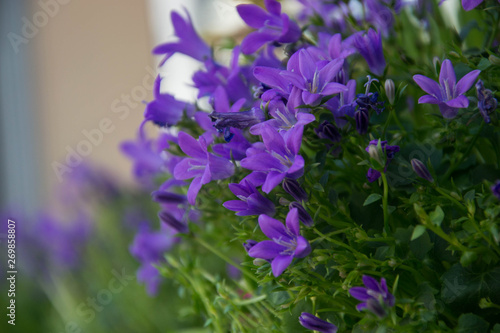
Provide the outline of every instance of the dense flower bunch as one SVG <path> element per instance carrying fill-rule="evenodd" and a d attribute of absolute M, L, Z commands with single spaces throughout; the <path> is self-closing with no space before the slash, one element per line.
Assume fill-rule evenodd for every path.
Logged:
<path fill-rule="evenodd" d="M 470 327 L 485 333 L 500 321 L 500 271 L 499 200 L 500 137 L 496 93 L 500 75 L 496 33 L 500 16 L 498 12 L 487 14 L 491 30 L 478 52 L 477 39 L 470 27 L 455 35 L 449 28 L 432 26 L 443 20 L 435 3 L 423 0 L 413 4 L 401 1 L 369 0 L 345 2 L 301 0 L 302 9 L 296 19 L 285 13 L 279 1 L 264 0 L 265 8 L 251 4 L 237 5 L 237 12 L 252 31 L 231 50 L 232 58 L 228 64 L 220 62 L 195 29 L 188 14 L 173 12 L 171 16 L 177 39 L 153 49 L 167 61 L 178 52 L 199 61 L 200 69 L 191 77 L 201 103 L 189 104 L 160 91 L 162 77 L 157 78 L 153 101 L 148 102 L 137 140 L 124 143 L 123 150 L 134 162 L 134 172 L 160 206 L 158 215 L 163 227 L 157 233 L 143 229 L 130 250 L 142 263 L 138 276 L 154 294 L 160 274 L 176 279 L 182 290 L 190 290 L 196 310 L 215 331 L 251 331 L 262 326 L 271 331 L 294 331 L 303 327 L 321 332 L 390 330 L 395 331 L 466 331 Z M 223 272 L 199 260 L 211 255 L 237 269 L 238 274 Z M 149 140 L 147 135 L 148 122 L 158 128 L 158 137 Z M 463 1 L 466 11 L 480 4 Z"/>

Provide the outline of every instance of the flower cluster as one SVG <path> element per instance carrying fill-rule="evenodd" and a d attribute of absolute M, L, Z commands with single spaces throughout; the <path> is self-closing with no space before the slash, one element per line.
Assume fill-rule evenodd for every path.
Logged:
<path fill-rule="evenodd" d="M 459 222 L 453 220 L 466 211 L 474 215 L 476 194 L 481 186 L 467 185 L 462 170 L 477 162 L 487 169 L 500 160 L 487 156 L 498 149 L 498 140 L 490 144 L 482 138 L 482 127 L 469 132 L 468 125 L 480 114 L 484 120 L 483 126 L 497 126 L 495 85 L 484 74 L 492 62 L 471 57 L 466 65 L 452 59 L 463 59 L 467 53 L 453 53 L 454 58 L 434 61 L 434 72 L 428 70 L 431 64 L 412 47 L 385 47 L 396 40 L 404 40 L 394 29 L 408 29 L 405 34 L 418 38 L 402 22 L 409 14 L 416 20 L 429 19 L 422 12 L 427 2 L 413 4 L 397 1 L 365 0 L 347 3 L 316 0 L 300 0 L 303 10 L 296 19 L 283 12 L 281 3 L 275 0 L 264 0 L 265 8 L 252 4 L 237 5 L 237 13 L 251 30 L 232 50 L 230 62 L 222 62 L 194 28 L 189 16 L 173 12 L 171 16 L 177 40 L 160 45 L 153 51 L 168 60 L 174 53 L 181 53 L 199 62 L 199 69 L 191 79 L 202 103 L 179 101 L 174 96 L 161 93 L 162 77 L 156 79 L 153 101 L 147 104 L 137 140 L 124 143 L 122 149 L 134 162 L 135 175 L 148 188 L 154 191 L 151 198 L 160 205 L 158 216 L 163 226 L 158 233 L 142 229 L 130 249 L 149 271 L 142 267 L 140 276 L 152 294 L 157 288 L 155 264 L 169 265 L 159 254 L 177 250 L 191 259 L 196 248 L 203 247 L 242 272 L 240 279 L 249 278 L 258 283 L 259 289 L 245 290 L 255 300 L 229 303 L 227 312 L 237 304 L 254 304 L 261 294 L 284 290 L 298 298 L 281 309 L 292 308 L 303 298 L 314 314 L 318 303 L 338 310 L 342 316 L 324 316 L 337 325 L 304 311 L 298 320 L 303 327 L 321 332 L 334 332 L 351 324 L 339 323 L 341 317 L 356 314 L 351 296 L 361 301 L 357 310 L 367 309 L 379 318 L 384 318 L 392 311 L 391 325 L 395 325 L 395 317 L 403 313 L 401 322 L 410 321 L 409 311 L 424 311 L 419 302 L 400 304 L 399 313 L 390 309 L 398 304 L 388 289 L 386 279 L 392 284 L 401 276 L 419 283 L 434 273 L 408 276 L 418 270 L 408 266 L 431 255 L 417 248 L 439 243 L 433 238 L 439 237 L 448 242 L 456 263 L 468 263 L 479 254 L 479 237 L 468 236 L 477 227 L 473 216 L 468 228 L 453 233 Z M 492 207 L 483 218 L 482 246 L 489 245 L 487 266 L 498 253 L 498 233 L 494 217 L 496 211 Z M 243 264 L 237 268 L 232 255 L 225 255 L 219 248 L 231 247 L 236 241 L 242 243 Z M 423 112 L 426 107 L 413 105 L 418 93 L 418 104 L 436 104 L 441 114 L 436 120 Z M 439 142 L 422 156 L 418 145 L 426 138 Z M 478 112 L 472 113 L 469 90 L 475 84 Z M 158 139 L 147 139 L 145 123 L 156 125 Z M 358 203 L 363 197 L 365 206 L 382 199 L 381 209 L 368 211 Z M 476 205 L 492 205 L 483 191 Z M 451 265 L 441 265 L 443 258 L 434 258 L 437 269 L 449 269 Z M 347 289 L 361 277 L 365 287 Z M 460 145 L 468 145 L 464 154 L 454 153 Z M 434 31 L 422 24 L 423 36 Z M 403 296 L 414 291 L 405 283 Z M 431 199 L 437 192 L 448 201 Z M 412 171 L 425 182 L 409 178 Z M 239 292 L 219 295 L 226 300 Z M 498 197 L 497 182 L 490 190 Z M 366 274 L 383 276 L 379 282 Z M 441 228 L 441 222 L 449 218 L 448 226 Z M 461 236 L 468 245 L 463 245 L 456 238 Z M 447 184 L 454 175 L 458 183 Z M 469 192 L 463 195 L 456 192 L 466 188 Z M 483 181 L 492 184 L 489 173 Z M 399 262 L 393 258 L 405 252 Z M 404 15 L 399 15 L 404 6 L 408 7 Z M 477 159 L 467 159 L 472 151 Z M 212 316 L 216 328 L 220 320 Z M 327 297 L 338 297 L 331 304 Z M 439 71 L 438 81 L 431 79 Z M 443 183 L 453 190 L 440 188 Z M 206 308 L 209 316 L 215 310 Z M 480 141 L 483 148 L 474 147 Z"/>

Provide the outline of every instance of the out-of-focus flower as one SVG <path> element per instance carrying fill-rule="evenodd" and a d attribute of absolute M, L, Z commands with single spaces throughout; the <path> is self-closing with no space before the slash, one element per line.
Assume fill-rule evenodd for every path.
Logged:
<path fill-rule="evenodd" d="M 491 121 L 490 114 L 494 112 L 496 108 L 498 103 L 493 94 L 491 90 L 485 88 L 482 80 L 478 80 L 475 86 L 476 88 L 478 100 L 478 107 L 481 115 L 484 119 L 485 123 L 490 123 Z"/>
<path fill-rule="evenodd" d="M 301 35 L 301 31 L 298 25 L 289 18 L 285 13 L 281 13 L 281 4 L 275 0 L 264 0 L 267 12 L 257 5 L 247 4 L 238 5 L 236 8 L 240 16 L 247 25 L 258 30 L 247 35 L 242 42 L 242 52 L 246 54 L 250 54 L 255 52 L 267 43 L 271 42 L 286 43 L 292 43 L 297 41 Z"/>
<path fill-rule="evenodd" d="M 161 276 L 156 267 L 153 266 L 162 261 L 164 253 L 170 249 L 176 240 L 170 235 L 167 229 L 163 228 L 156 232 L 150 230 L 146 223 L 140 227 L 139 231 L 136 235 L 130 249 L 131 254 L 139 261 L 141 262 L 141 266 L 137 272 L 137 277 L 138 281 L 146 284 L 146 288 L 149 295 L 152 296 L 156 294 L 161 280 Z"/>
<path fill-rule="evenodd" d="M 394 306 L 395 302 L 395 298 L 388 290 L 385 278 L 381 278 L 380 283 L 370 276 L 363 275 L 362 279 L 365 287 L 354 287 L 349 290 L 351 296 L 363 302 L 356 306 L 357 310 L 360 311 L 364 309 L 368 309 L 380 318 L 384 317 L 386 314 L 385 308 Z"/>
<path fill-rule="evenodd" d="M 417 159 L 413 159 L 412 158 L 411 163 L 412 168 L 417 175 L 418 176 L 430 182 L 434 182 L 434 180 L 424 163 Z"/>
<path fill-rule="evenodd" d="M 500 200 L 500 180 L 497 180 L 496 182 L 491 188 L 492 193 Z"/>
<path fill-rule="evenodd" d="M 299 316 L 299 321 L 301 325 L 307 329 L 317 331 L 323 333 L 336 333 L 338 329 L 335 325 L 321 319 L 311 314 L 306 312 L 302 312 L 300 318 Z"/>
<path fill-rule="evenodd" d="M 224 202 L 223 206 L 232 211 L 237 211 L 236 215 L 241 216 L 259 215 L 264 214 L 270 216 L 274 216 L 275 212 L 275 207 L 273 202 L 263 196 L 250 181 L 244 179 L 238 184 L 233 183 L 229 184 L 229 189 L 241 200 L 232 200 Z"/>
<path fill-rule="evenodd" d="M 202 185 L 206 184 L 213 180 L 218 180 L 230 177 L 234 172 L 234 166 L 229 160 L 215 155 L 208 152 L 206 141 L 202 136 L 197 141 L 187 133 L 180 132 L 178 137 L 179 145 L 183 152 L 192 158 L 185 158 L 175 166 L 174 173 L 174 178 L 182 180 L 194 178 L 188 190 L 188 202 L 195 206 L 196 197 Z"/>
<path fill-rule="evenodd" d="M 272 260 L 271 264 L 273 275 L 277 277 L 282 274 L 285 269 L 290 265 L 294 257 L 299 258 L 305 257 L 312 251 L 309 243 L 304 237 L 300 235 L 300 229 L 298 211 L 297 209 L 291 209 L 286 218 L 286 228 L 280 221 L 265 215 L 259 215 L 259 225 L 263 233 L 272 240 L 265 240 L 254 245 L 247 251 L 250 257 Z"/>
<path fill-rule="evenodd" d="M 201 61 L 211 58 L 211 52 L 210 48 L 200 37 L 196 32 L 193 26 L 189 13 L 186 10 L 186 19 L 181 16 L 178 12 L 172 10 L 171 17 L 171 21 L 173 25 L 175 33 L 179 40 L 175 42 L 171 42 L 162 44 L 153 49 L 153 54 L 161 55 L 165 53 L 165 57 L 162 61 L 161 65 L 171 57 L 174 53 L 181 53 L 191 57 L 194 59 Z"/>
<path fill-rule="evenodd" d="M 439 83 L 429 78 L 422 75 L 414 75 L 413 78 L 415 82 L 419 85 L 421 89 L 428 93 L 430 95 L 425 95 L 419 98 L 419 103 L 438 104 L 440 111 L 444 118 L 450 119 L 456 116 L 459 108 L 465 108 L 469 106 L 469 100 L 464 95 L 472 86 L 480 73 L 480 70 L 474 70 L 466 74 L 457 84 L 455 73 L 451 61 L 447 59 L 442 62 L 439 78 Z"/>
<path fill-rule="evenodd" d="M 374 30 L 370 28 L 367 33 L 357 33 L 354 38 L 354 45 L 358 51 L 363 57 L 366 61 L 371 71 L 376 75 L 381 76 L 384 72 L 386 65 L 386 63 L 383 52 L 381 35 Z"/>

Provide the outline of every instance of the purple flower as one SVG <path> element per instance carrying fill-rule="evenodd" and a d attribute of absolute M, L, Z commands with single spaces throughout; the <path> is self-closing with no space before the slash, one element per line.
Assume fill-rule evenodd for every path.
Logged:
<path fill-rule="evenodd" d="M 275 212 L 275 207 L 273 202 L 263 196 L 250 181 L 244 179 L 238 184 L 233 183 L 229 184 L 229 189 L 241 200 L 232 200 L 224 202 L 223 206 L 232 211 L 237 211 L 236 216 L 242 216 L 259 215 L 264 214 L 270 216 L 274 216 Z"/>
<path fill-rule="evenodd" d="M 338 130 L 335 125 L 327 121 L 323 121 L 315 131 L 319 138 L 321 139 L 325 139 L 333 142 L 336 143 L 340 142 L 342 138 Z"/>
<path fill-rule="evenodd" d="M 427 168 L 424 163 L 417 159 L 413 159 L 412 158 L 411 163 L 412 168 L 417 175 L 418 176 L 430 182 L 434 182 L 434 180 L 432 176 Z"/>
<path fill-rule="evenodd" d="M 155 295 L 157 292 L 159 284 L 161 281 L 161 276 L 156 267 L 153 266 L 162 261 L 164 253 L 170 249 L 174 243 L 174 238 L 170 235 L 166 229 L 162 229 L 156 232 L 150 230 L 146 225 L 142 225 L 131 246 L 130 247 L 130 252 L 137 260 L 141 262 L 141 266 L 137 272 L 137 277 L 138 281 L 146 284 L 147 291 L 150 296 Z"/>
<path fill-rule="evenodd" d="M 388 6 L 384 4 L 384 1 L 376 0 L 364 0 L 364 5 L 366 9 L 366 21 L 372 23 L 373 26 L 383 33 L 384 37 L 387 37 L 390 31 L 392 30 L 394 22 L 394 18 L 392 13 Z"/>
<path fill-rule="evenodd" d="M 464 95 L 472 86 L 480 73 L 480 70 L 474 70 L 467 74 L 457 83 L 455 73 L 451 61 L 447 59 L 442 62 L 439 78 L 439 83 L 429 78 L 422 75 L 414 75 L 413 78 L 415 82 L 419 85 L 421 89 L 428 93 L 430 95 L 425 95 L 419 98 L 419 103 L 438 104 L 440 111 L 444 118 L 450 119 L 456 116 L 459 108 L 466 108 L 469 104 L 469 100 Z"/>
<path fill-rule="evenodd" d="M 339 96 L 335 96 L 326 103 L 326 107 L 331 110 L 334 116 L 336 125 L 339 127 L 344 127 L 348 122 L 346 116 L 354 118 L 355 117 L 356 99 L 356 80 L 349 80 L 346 85 L 348 92 L 341 92 Z"/>
<path fill-rule="evenodd" d="M 236 130 L 232 129 L 231 136 L 232 137 L 231 141 L 226 143 L 216 144 L 213 147 L 213 151 L 223 157 L 229 160 L 233 158 L 234 160 L 239 161 L 246 157 L 246 150 L 251 147 L 251 144 L 246 137 L 242 134 L 240 130 Z"/>
<path fill-rule="evenodd" d="M 297 24 L 289 19 L 288 15 L 281 13 L 281 4 L 275 0 L 264 0 L 267 12 L 257 5 L 247 4 L 239 5 L 236 7 L 240 16 L 248 26 L 259 30 L 253 32 L 246 36 L 242 43 L 241 47 L 244 54 L 252 54 L 268 42 L 289 43 L 297 42 L 301 35 L 301 31 Z"/>
<path fill-rule="evenodd" d="M 357 33 L 354 37 L 354 45 L 358 51 L 364 58 L 368 64 L 371 71 L 376 75 L 381 76 L 384 72 L 386 64 L 383 52 L 381 36 L 380 32 L 377 32 L 370 28 L 366 34 L 361 33 Z"/>
<path fill-rule="evenodd" d="M 184 195 L 179 194 L 162 190 L 156 190 L 158 191 L 154 191 L 151 195 L 154 201 L 159 203 L 166 204 L 182 204 L 186 203 L 186 196 Z"/>
<path fill-rule="evenodd" d="M 475 8 L 483 2 L 484 0 L 461 0 L 462 6 L 465 11 L 469 11 Z"/>
<path fill-rule="evenodd" d="M 193 105 L 176 100 L 172 95 L 166 94 L 160 94 L 160 89 L 161 79 L 159 75 L 155 80 L 154 89 L 154 100 L 148 103 L 145 110 L 144 117 L 145 119 L 153 122 L 160 127 L 172 126 L 178 123 L 182 117 L 185 110 L 189 116 L 192 116 L 194 109 Z"/>
<path fill-rule="evenodd" d="M 194 59 L 201 61 L 211 58 L 211 52 L 210 48 L 199 36 L 196 32 L 193 26 L 189 13 L 186 10 L 187 19 L 184 19 L 180 14 L 173 10 L 171 14 L 171 19 L 175 33 L 179 40 L 175 42 L 171 42 L 159 45 L 153 50 L 153 54 L 161 55 L 165 53 L 166 57 L 162 60 L 161 65 L 175 53 L 181 53 L 191 57 Z"/>
<path fill-rule="evenodd" d="M 385 308 L 394 306 L 395 302 L 395 298 L 388 290 L 385 278 L 382 278 L 380 283 L 370 276 L 363 275 L 362 279 L 366 288 L 362 287 L 354 287 L 349 290 L 351 296 L 363 302 L 357 305 L 357 310 L 360 311 L 364 309 L 368 309 L 381 318 L 385 316 L 386 314 Z"/>
<path fill-rule="evenodd" d="M 377 147 L 379 142 L 380 141 L 382 151 L 385 155 L 385 157 L 379 157 L 379 159 L 385 159 L 384 173 L 386 170 L 388 165 L 394 157 L 395 153 L 399 152 L 400 148 L 399 146 L 393 146 L 387 145 L 387 141 L 372 140 L 369 144 L 365 149 L 368 152 L 374 148 L 370 147 Z M 370 183 L 378 179 L 381 175 L 380 171 L 371 168 L 368 170 L 367 177 Z"/>
<path fill-rule="evenodd" d="M 335 325 L 321 319 L 311 314 L 306 312 L 302 312 L 300 318 L 299 316 L 299 321 L 301 325 L 307 329 L 317 331 L 323 333 L 336 333 L 338 329 Z"/>
<path fill-rule="evenodd" d="M 500 200 L 500 180 L 497 180 L 496 182 L 491 188 L 492 193 Z"/>
<path fill-rule="evenodd" d="M 369 125 L 369 113 L 368 109 L 361 107 L 355 111 L 354 116 L 356 124 L 356 129 L 360 135 L 363 135 L 367 133 Z"/>
<path fill-rule="evenodd" d="M 272 260 L 271 264 L 273 275 L 277 277 L 290 265 L 294 257 L 299 258 L 305 257 L 312 251 L 309 243 L 300 233 L 299 218 L 297 209 L 292 209 L 288 214 L 286 218 L 286 228 L 280 221 L 265 215 L 259 215 L 259 225 L 263 233 L 272 240 L 267 240 L 260 242 L 249 249 L 248 253 L 250 257 Z"/>
<path fill-rule="evenodd" d="M 490 123 L 491 121 L 490 114 L 494 112 L 496 108 L 498 103 L 493 94 L 491 90 L 485 89 L 482 80 L 478 80 L 475 86 L 476 88 L 478 100 L 478 107 L 481 115 L 484 119 L 485 123 Z"/>
<path fill-rule="evenodd" d="M 263 145 L 260 143 L 254 144 L 255 148 L 254 147 L 247 149 L 247 157 L 241 161 L 241 166 L 250 170 L 266 173 L 266 179 L 261 189 L 267 194 L 282 181 L 286 177 L 294 179 L 298 178 L 303 174 L 304 160 L 302 156 L 298 155 L 302 140 L 303 126 L 296 126 L 286 132 L 284 138 L 275 128 L 267 124 L 261 127 L 261 133 L 263 141 Z"/>
<path fill-rule="evenodd" d="M 287 70 L 279 73 L 293 85 L 302 91 L 302 99 L 305 104 L 314 106 L 319 104 L 322 97 L 348 91 L 345 85 L 332 81 L 338 74 L 344 63 L 344 59 L 341 58 L 330 61 L 316 59 L 310 51 L 303 49 L 293 54 L 290 58 L 287 64 Z"/>
<path fill-rule="evenodd" d="M 218 180 L 230 177 L 234 172 L 234 165 L 227 159 L 208 153 L 206 141 L 202 136 L 197 141 L 187 133 L 179 132 L 179 145 L 183 152 L 192 158 L 185 158 L 175 166 L 174 175 L 176 179 L 182 180 L 194 178 L 188 190 L 188 201 L 191 205 L 195 205 L 196 197 L 202 185 L 206 184 L 213 180 Z"/>
<path fill-rule="evenodd" d="M 185 221 L 180 221 L 180 220 L 170 213 L 164 210 L 163 210 L 158 213 L 158 216 L 163 223 L 174 231 L 174 233 L 188 233 L 189 229 Z"/>

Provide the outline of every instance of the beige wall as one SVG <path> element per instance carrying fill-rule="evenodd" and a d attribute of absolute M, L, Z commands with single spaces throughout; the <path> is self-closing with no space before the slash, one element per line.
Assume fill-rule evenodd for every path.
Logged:
<path fill-rule="evenodd" d="M 129 0 L 65 0 L 69 4 L 61 5 L 58 11 L 29 43 L 32 50 L 36 78 L 34 84 L 36 96 L 35 103 L 42 138 L 37 144 L 41 152 L 42 160 L 38 162 L 43 178 L 43 189 L 48 190 L 59 182 L 53 167 L 53 162 L 58 161 L 66 165 L 67 147 L 77 150 L 80 143 L 80 149 L 85 148 L 83 141 L 88 141 L 81 131 L 98 129 L 103 119 L 108 118 L 113 129 L 111 133 L 104 133 L 102 141 L 98 146 L 91 144 L 92 152 L 83 161 L 93 161 L 112 170 L 121 178 L 130 179 L 131 164 L 119 151 L 117 147 L 122 140 L 134 137 L 145 107 L 140 103 L 133 102 L 130 106 L 119 100 L 134 92 L 139 99 L 143 91 L 151 85 L 154 78 L 150 73 L 156 71 L 151 53 L 152 46 L 147 18 L 147 1 Z M 31 16 L 42 10 L 38 2 L 33 1 Z M 153 94 L 149 90 L 144 100 L 151 100 Z M 121 113 L 113 113 L 113 107 L 121 107 Z M 126 115 L 126 108 L 131 111 Z"/>

